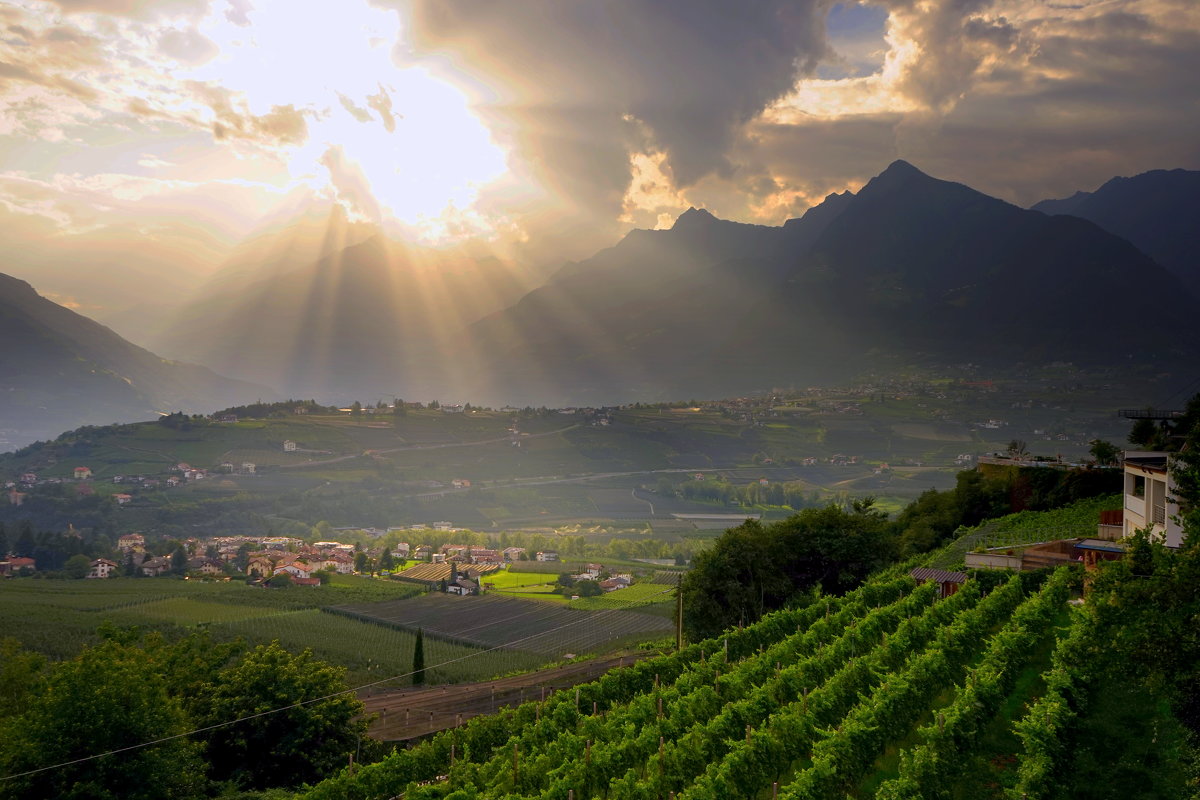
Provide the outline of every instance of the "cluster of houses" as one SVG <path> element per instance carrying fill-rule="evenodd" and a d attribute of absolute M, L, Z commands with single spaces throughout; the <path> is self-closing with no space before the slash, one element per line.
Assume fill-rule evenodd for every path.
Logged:
<path fill-rule="evenodd" d="M 614 574 L 604 577 L 605 571 L 602 564 L 587 564 L 582 572 L 576 575 L 572 576 L 576 582 L 583 581 L 596 581 L 603 591 L 610 592 L 629 587 L 633 582 L 633 575 L 628 573 Z"/>
<path fill-rule="evenodd" d="M 231 462 L 222 463 L 213 470 L 194 467 L 184 461 L 167 467 L 166 475 L 113 475 L 111 483 L 127 487 L 130 491 L 118 491 L 110 494 L 119 505 L 126 505 L 134 499 L 133 491 L 177 487 L 187 482 L 204 480 L 214 474 L 256 475 L 257 465 L 250 462 L 243 462 L 236 465 Z M 57 486 L 66 482 L 61 477 L 42 477 L 32 471 L 21 474 L 15 481 L 7 481 L 5 486 L 10 504 L 20 506 L 25 502 L 29 490 L 39 486 Z M 97 490 L 92 469 L 87 466 L 75 466 L 72 471 L 76 493 L 80 495 L 94 495 Z"/>

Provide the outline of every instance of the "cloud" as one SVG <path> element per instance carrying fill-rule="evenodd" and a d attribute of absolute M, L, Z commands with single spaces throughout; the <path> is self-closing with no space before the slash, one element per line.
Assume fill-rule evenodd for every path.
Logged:
<path fill-rule="evenodd" d="M 273 106 L 267 114 L 252 118 L 254 127 L 257 132 L 284 144 L 301 144 L 307 139 L 308 131 L 304 113 L 290 104 Z"/>
<path fill-rule="evenodd" d="M 356 105 L 353 100 L 340 92 L 336 92 L 342 106 L 360 123 L 369 123 L 373 119 L 369 111 Z"/>
<path fill-rule="evenodd" d="M 274 105 L 267 114 L 256 116 L 249 111 L 244 98 L 219 85 L 197 81 L 189 81 L 184 85 L 202 102 L 210 108 L 214 115 L 212 126 L 213 135 L 218 140 L 247 140 L 270 145 L 285 144 L 299 145 L 307 141 L 308 133 L 305 111 L 297 109 L 294 105 Z"/>
<path fill-rule="evenodd" d="M 146 20 L 148 19 L 185 17 L 197 19 L 203 16 L 208 10 L 208 0 L 50 0 L 66 14 L 83 13 L 92 13 Z"/>
<path fill-rule="evenodd" d="M 395 121 L 398 115 L 394 114 L 392 110 L 392 101 L 390 96 L 381 84 L 377 93 L 372 95 L 367 95 L 367 105 L 378 114 L 386 129 L 390 133 L 395 131 Z"/>
<path fill-rule="evenodd" d="M 228 0 L 229 7 L 225 11 L 225 18 L 232 23 L 240 27 L 247 27 L 251 25 L 251 21 L 248 14 L 254 10 L 252 4 L 247 0 Z"/>
<path fill-rule="evenodd" d="M 382 219 L 382 213 L 366 176 L 359 165 L 347 157 L 343 148 L 339 145 L 329 146 L 320 159 L 320 164 L 328 170 L 331 184 L 338 200 L 355 219 L 379 223 Z"/>
<path fill-rule="evenodd" d="M 630 116 L 645 124 L 676 186 L 689 186 L 709 173 L 729 170 L 726 153 L 742 127 L 793 86 L 798 75 L 809 73 L 827 52 L 823 17 L 833 0 L 765 1 L 732 5 L 722 0 L 632 0 L 620 3 L 568 3 L 538 0 L 482 6 L 469 0 L 418 0 L 401 6 L 409 18 L 411 39 L 397 56 L 403 59 L 444 58 L 447 52 L 463 72 L 477 75 L 480 95 L 491 94 L 489 119 L 546 181 L 584 192 L 568 200 L 615 218 L 630 179 L 629 154 L 642 149 L 626 118 Z M 506 124 L 521 129 L 515 135 L 503 130 Z"/>
<path fill-rule="evenodd" d="M 169 29 L 160 34 L 158 40 L 158 51 L 187 66 L 198 66 L 206 63 L 219 55 L 219 48 L 212 40 L 202 34 L 196 28 L 192 27 L 185 30 Z"/>

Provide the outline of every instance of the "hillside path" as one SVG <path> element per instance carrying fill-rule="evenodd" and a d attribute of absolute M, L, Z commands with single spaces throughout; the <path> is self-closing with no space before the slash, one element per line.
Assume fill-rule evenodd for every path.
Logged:
<path fill-rule="evenodd" d="M 369 734 L 374 738 L 385 741 L 405 741 L 454 727 L 476 716 L 493 713 L 502 707 L 536 699 L 595 679 L 611 669 L 625 666 L 655 654 L 649 651 L 639 651 L 625 654 L 594 659 L 483 682 L 419 688 L 391 689 L 373 689 L 360 694 L 368 713 L 379 715 L 370 725 Z"/>
<path fill-rule="evenodd" d="M 398 452 L 475 446 L 508 442 L 513 440 L 510 435 L 488 439 L 464 442 L 446 442 L 442 443 L 409 445 L 383 450 L 374 450 L 373 452 L 380 455 Z M 295 464 L 278 465 L 283 469 L 292 469 L 333 464 L 356 458 L 364 457 L 366 453 L 358 453 L 320 460 L 316 460 Z M 578 423 L 558 430 L 540 433 L 523 435 L 519 441 L 557 435 L 564 433 L 579 427 Z"/>

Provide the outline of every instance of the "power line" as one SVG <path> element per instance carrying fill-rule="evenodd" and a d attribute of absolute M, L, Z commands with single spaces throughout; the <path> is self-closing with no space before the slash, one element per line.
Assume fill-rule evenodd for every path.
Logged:
<path fill-rule="evenodd" d="M 322 696 L 261 712 L 153 740 L 63 762 L 48 766 L 0 777 L 0 781 L 8 781 L 144 748 L 154 746 L 178 739 L 234 725 L 324 701 L 411 676 L 416 672 L 410 671 Z M 567 623 L 554 628 L 539 632 L 426 667 L 426 671 L 446 666 L 498 650 L 509 648 L 526 641 L 548 635 L 571 626 L 575 623 Z M 624 612 L 626 608 L 614 608 L 596 612 L 589 621 L 595 623 L 598 617 L 608 614 Z M 656 594 L 666 594 L 674 590 L 669 588 Z"/>

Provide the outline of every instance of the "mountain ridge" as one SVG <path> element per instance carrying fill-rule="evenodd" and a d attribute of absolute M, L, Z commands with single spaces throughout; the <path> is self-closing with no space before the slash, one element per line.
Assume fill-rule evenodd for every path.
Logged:
<path fill-rule="evenodd" d="M 0 351 L 0 430 L 4 430 L 9 444 L 19 445 L 85 424 L 106 424 L 119 421 L 133 421 L 172 411 L 207 412 L 238 399 L 270 392 L 266 386 L 228 379 L 203 366 L 166 360 L 124 339 L 108 327 L 42 297 L 29 282 L 0 273 L 0 339 L 14 344 Z"/>

